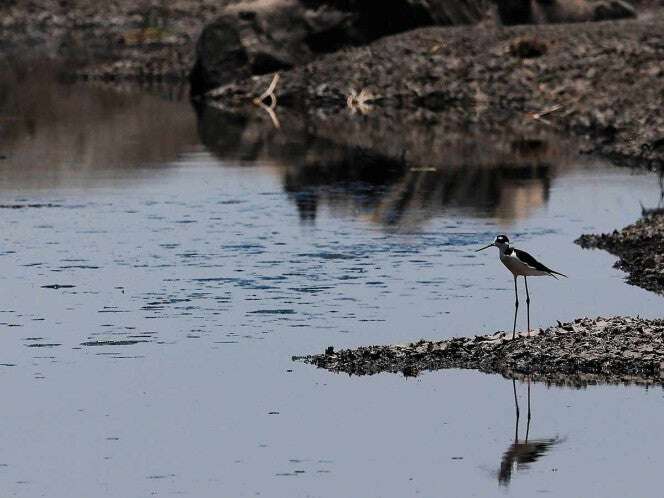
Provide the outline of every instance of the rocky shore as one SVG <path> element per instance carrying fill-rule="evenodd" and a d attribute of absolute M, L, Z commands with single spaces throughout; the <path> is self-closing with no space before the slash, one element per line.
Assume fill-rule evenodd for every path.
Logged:
<path fill-rule="evenodd" d="M 509 378 L 529 377 L 534 380 L 556 384 L 580 386 L 597 383 L 631 383 L 664 385 L 664 320 L 649 320 L 625 317 L 600 318 L 584 318 L 533 332 L 531 338 L 522 334 L 512 341 L 511 334 L 501 332 L 487 336 L 463 337 L 440 341 L 422 341 L 401 345 L 370 346 L 338 351 L 330 347 L 322 354 L 294 358 L 334 372 L 342 372 L 354 375 L 369 375 L 386 372 L 415 376 L 424 371 L 453 368 L 474 369 L 487 373 L 501 374 Z"/>
<path fill-rule="evenodd" d="M 220 85 L 206 96 L 227 109 L 242 112 L 267 88 L 276 70 L 281 76 L 275 90 L 278 110 L 288 107 L 312 116 L 312 121 L 334 113 L 366 114 L 369 121 L 381 108 L 389 114 L 428 113 L 426 119 L 445 123 L 448 129 L 510 129 L 515 136 L 533 120 L 556 131 L 580 138 L 579 151 L 605 156 L 620 164 L 656 167 L 664 163 L 664 115 L 661 111 L 661 88 L 664 81 L 664 9 L 658 0 L 635 1 L 635 11 L 621 1 L 558 0 L 553 2 L 465 0 L 461 2 L 390 1 L 390 16 L 377 16 L 365 3 L 329 0 L 211 1 L 178 0 L 174 2 L 111 0 L 101 9 L 93 0 L 10 0 L 0 3 L 0 54 L 40 51 L 63 60 L 63 73 L 69 77 L 118 81 L 185 81 L 190 77 L 196 94 L 216 82 Z M 638 11 L 637 19 L 559 24 L 509 24 L 563 22 L 633 16 Z"/>
<path fill-rule="evenodd" d="M 203 26 L 218 16 L 219 11 L 234 0 L 176 0 L 167 2 L 151 0 L 108 0 L 102 4 L 94 0 L 0 0 L 0 64 L 3 55 L 11 58 L 40 57 L 60 60 L 64 77 L 110 81 L 161 82 L 185 82 L 195 60 L 195 44 Z"/>
<path fill-rule="evenodd" d="M 323 56 L 311 63 L 282 72 L 275 92 L 279 107 L 294 107 L 305 113 L 319 117 L 321 108 L 329 114 L 357 109 L 371 117 L 371 109 L 398 109 L 409 112 L 431 111 L 435 122 L 444 122 L 449 128 L 464 129 L 476 127 L 495 129 L 509 128 L 515 133 L 534 120 L 561 132 L 581 138 L 581 152 L 601 155 L 619 164 L 655 167 L 664 164 L 664 114 L 661 110 L 661 89 L 664 82 L 664 10 L 657 9 L 635 20 L 556 25 L 500 27 L 484 26 L 423 28 L 383 38 L 364 47 L 350 49 Z M 270 74 L 227 84 L 209 93 L 208 98 L 229 109 L 240 109 L 262 93 L 273 79 Z"/>
<path fill-rule="evenodd" d="M 664 255 L 661 250 L 664 246 L 664 214 L 658 210 L 653 213 L 648 213 L 634 224 L 608 234 L 598 234 L 583 235 L 575 242 L 585 248 L 594 248 L 606 250 L 620 258 L 615 266 L 620 269 L 628 272 L 627 281 L 631 284 L 636 285 L 659 294 L 664 294 Z"/>

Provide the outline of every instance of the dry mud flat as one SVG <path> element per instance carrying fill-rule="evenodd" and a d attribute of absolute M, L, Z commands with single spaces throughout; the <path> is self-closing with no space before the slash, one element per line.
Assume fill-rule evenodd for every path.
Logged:
<path fill-rule="evenodd" d="M 440 341 L 422 341 L 401 345 L 370 346 L 338 351 L 329 348 L 322 354 L 294 358 L 332 371 L 358 375 L 370 375 L 383 372 L 401 373 L 405 376 L 414 376 L 423 371 L 451 368 L 475 369 L 488 373 L 498 373 L 510 378 L 528 376 L 535 380 L 558 384 L 581 386 L 601 382 L 614 383 L 664 384 L 664 320 L 649 320 L 626 317 L 599 318 L 584 318 L 533 332 L 531 338 L 522 335 L 513 340 L 510 333 L 499 332 L 494 335 L 456 338 Z"/>
<path fill-rule="evenodd" d="M 644 217 L 633 224 L 609 234 L 591 235 L 583 235 L 575 242 L 585 248 L 596 248 L 605 250 L 619 257 L 616 267 L 629 273 L 627 281 L 632 284 L 660 294 L 664 294 L 664 213 L 655 213 Z"/>

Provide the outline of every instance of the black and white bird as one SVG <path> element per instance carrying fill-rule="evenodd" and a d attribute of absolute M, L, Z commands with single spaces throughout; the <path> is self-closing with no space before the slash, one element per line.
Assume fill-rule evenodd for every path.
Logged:
<path fill-rule="evenodd" d="M 514 340 L 516 328 L 517 311 L 519 306 L 517 284 L 517 276 L 524 276 L 526 293 L 528 334 L 530 334 L 530 321 L 529 308 L 530 300 L 527 281 L 527 276 L 550 276 L 558 279 L 556 275 L 567 277 L 566 275 L 548 268 L 537 260 L 527 252 L 512 247 L 507 236 L 502 234 L 497 236 L 492 243 L 475 251 L 478 252 L 493 246 L 499 248 L 499 257 L 502 263 L 512 272 L 514 278 L 515 298 L 516 296 L 513 335 Z"/>

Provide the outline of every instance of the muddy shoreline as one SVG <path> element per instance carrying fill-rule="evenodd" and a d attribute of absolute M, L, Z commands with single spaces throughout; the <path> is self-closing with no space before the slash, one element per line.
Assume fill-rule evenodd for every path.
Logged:
<path fill-rule="evenodd" d="M 581 386 L 598 383 L 628 383 L 664 385 L 664 320 L 650 320 L 628 317 L 584 318 L 533 332 L 531 338 L 522 334 L 512 341 L 511 334 L 500 332 L 487 336 L 461 337 L 440 341 L 420 341 L 403 345 L 370 346 L 338 351 L 329 346 L 325 353 L 293 358 L 334 372 L 356 375 L 371 375 L 386 372 L 416 377 L 420 372 L 453 368 L 474 369 L 487 373 L 500 374 L 509 378 L 528 376 L 535 380 L 560 385 Z"/>
<path fill-rule="evenodd" d="M 664 244 L 664 213 L 656 210 L 658 212 L 648 214 L 634 224 L 608 234 L 584 234 L 574 242 L 587 249 L 603 249 L 620 258 L 614 266 L 628 273 L 627 282 L 638 286 L 661 295 L 664 294 L 664 255 L 662 251 Z"/>

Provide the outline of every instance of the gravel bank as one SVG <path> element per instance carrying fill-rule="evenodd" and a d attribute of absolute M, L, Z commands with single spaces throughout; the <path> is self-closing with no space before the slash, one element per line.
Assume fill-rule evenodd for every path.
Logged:
<path fill-rule="evenodd" d="M 664 213 L 656 213 L 644 217 L 633 224 L 609 234 L 591 235 L 583 235 L 574 242 L 585 248 L 596 248 L 605 250 L 619 257 L 616 267 L 628 273 L 627 281 L 631 284 L 636 285 L 659 294 L 664 294 Z"/>
<path fill-rule="evenodd" d="M 330 348 L 323 354 L 293 358 L 333 371 L 359 375 L 370 375 L 384 372 L 401 373 L 405 376 L 414 376 L 423 371 L 451 368 L 475 369 L 488 373 L 498 373 L 510 378 L 527 375 L 536 380 L 558 384 L 582 386 L 597 383 L 627 383 L 664 384 L 664 320 L 648 320 L 626 317 L 599 318 L 584 318 L 533 332 L 532 337 L 520 336 L 511 341 L 511 334 L 500 332 L 490 336 L 463 337 L 440 341 L 421 341 L 403 345 L 371 346 L 339 351 Z"/>
<path fill-rule="evenodd" d="M 310 64 L 283 72 L 276 90 L 280 106 L 294 107 L 312 115 L 320 114 L 320 108 L 329 112 L 348 112 L 348 105 L 371 118 L 371 110 L 362 108 L 358 100 L 375 108 L 395 108 L 415 112 L 424 109 L 435 113 L 434 119 L 462 129 L 477 126 L 496 129 L 508 127 L 516 132 L 527 122 L 536 120 L 556 130 L 582 138 L 581 152 L 601 155 L 621 164 L 653 167 L 664 164 L 664 114 L 661 107 L 664 84 L 664 8 L 645 13 L 637 20 L 537 26 L 495 27 L 488 25 L 458 28 L 426 28 L 384 38 L 364 47 L 346 50 L 322 57 Z M 273 76 L 265 75 L 226 85 L 210 95 L 221 105 L 231 108 L 242 107 L 268 87 Z M 347 98 L 366 89 L 363 99 Z"/>
<path fill-rule="evenodd" d="M 26 54 L 57 58 L 63 61 L 63 72 L 70 77 L 116 81 L 129 80 L 143 82 L 163 81 L 184 82 L 194 62 L 195 44 L 204 25 L 216 18 L 223 7 L 237 0 L 173 0 L 168 2 L 149 0 L 107 0 L 100 9 L 100 3 L 94 0 L 8 0 L 0 3 L 0 56 L 5 55 L 22 57 Z"/>

